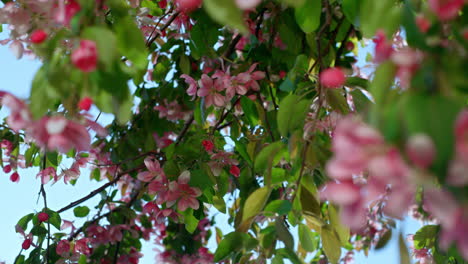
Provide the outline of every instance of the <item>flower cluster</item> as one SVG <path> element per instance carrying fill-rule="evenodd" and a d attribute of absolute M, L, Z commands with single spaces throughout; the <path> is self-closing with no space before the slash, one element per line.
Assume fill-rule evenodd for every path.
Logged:
<path fill-rule="evenodd" d="M 223 107 L 236 95 L 245 95 L 250 90 L 257 91 L 261 90 L 258 81 L 265 78 L 265 73 L 261 71 L 255 71 L 257 64 L 255 63 L 250 67 L 248 71 L 240 73 L 236 75 L 231 75 L 229 70 L 225 71 L 217 70 L 211 77 L 204 73 L 198 82 L 191 77 L 185 74 L 181 75 L 181 76 L 189 86 L 186 93 L 191 96 L 193 100 L 196 96 L 204 98 L 206 107 L 213 105 L 217 107 Z"/>
<path fill-rule="evenodd" d="M 195 187 L 191 187 L 188 183 L 190 180 L 190 172 L 186 171 L 182 172 L 177 181 L 172 181 L 168 180 L 158 160 L 148 157 L 144 161 L 148 171 L 140 172 L 137 177 L 140 181 L 148 183 L 149 194 L 156 195 L 156 201 L 159 205 L 165 203 L 168 209 L 177 203 L 177 209 L 184 212 L 187 208 L 191 208 L 195 210 L 199 208 L 199 204 L 197 197 L 201 195 L 201 191 Z"/>

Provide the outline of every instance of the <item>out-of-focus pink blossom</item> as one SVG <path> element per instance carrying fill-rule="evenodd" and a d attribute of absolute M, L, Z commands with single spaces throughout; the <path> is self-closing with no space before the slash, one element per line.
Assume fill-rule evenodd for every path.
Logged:
<path fill-rule="evenodd" d="M 7 123 L 14 131 L 18 131 L 27 127 L 31 124 L 32 120 L 32 116 L 26 104 L 21 100 L 20 100 L 11 94 L 6 92 L 0 92 L 1 104 L 9 108 L 11 112 L 7 119 Z"/>
<path fill-rule="evenodd" d="M 72 51 L 71 58 L 72 64 L 82 71 L 87 73 L 96 70 L 97 66 L 97 58 L 98 56 L 96 44 L 93 40 L 81 40 L 78 48 Z"/>
<path fill-rule="evenodd" d="M 338 122 L 333 135 L 332 148 L 334 156 L 327 164 L 326 169 L 329 177 L 339 180 L 351 179 L 355 173 L 356 174 L 361 173 L 367 166 L 370 160 L 381 147 L 384 142 L 382 136 L 376 131 L 353 117 L 346 117 Z"/>
<path fill-rule="evenodd" d="M 426 189 L 424 192 L 424 204 L 429 212 L 438 220 L 439 220 L 442 228 L 441 229 L 439 237 L 439 245 L 443 250 L 447 250 L 453 242 L 456 244 L 460 253 L 465 260 L 468 260 L 468 238 L 466 234 L 468 231 L 468 214 L 467 208 L 459 205 L 449 193 L 439 189 Z"/>
<path fill-rule="evenodd" d="M 56 116 L 54 117 L 44 117 L 34 125 L 30 132 L 39 146 L 51 150 L 57 150 L 63 153 L 67 153 L 71 148 L 75 148 L 78 152 L 82 151 L 86 151 L 90 149 L 90 144 L 91 138 L 85 126 L 60 116 Z"/>
<path fill-rule="evenodd" d="M 235 0 L 236 4 L 240 9 L 245 10 L 252 9 L 254 8 L 262 2 L 262 0 Z"/>
<path fill-rule="evenodd" d="M 391 44 L 391 43 L 388 42 L 384 32 L 380 29 L 376 34 L 376 36 L 373 41 L 374 41 L 375 45 L 375 53 L 374 62 L 376 63 L 380 63 L 386 60 L 390 57 L 393 52 L 393 48 Z"/>
<path fill-rule="evenodd" d="M 440 20 L 444 21 L 452 19 L 458 16 L 458 14 L 461 10 L 464 4 L 464 0 L 429 0 L 428 2 L 430 10 L 435 13 Z"/>
<path fill-rule="evenodd" d="M 421 168 L 428 168 L 433 162 L 436 156 L 436 151 L 435 146 L 431 138 L 424 134 L 415 134 L 409 138 L 406 147 L 406 153 L 411 162 L 417 166 Z"/>
<path fill-rule="evenodd" d="M 57 6 L 55 10 L 55 16 L 54 14 L 55 21 L 66 26 L 69 26 L 71 20 L 77 12 L 78 13 L 81 9 L 81 7 L 77 1 L 73 0 L 59 0 Z"/>
<path fill-rule="evenodd" d="M 425 16 L 421 15 L 417 15 L 415 19 L 415 22 L 419 30 L 423 33 L 428 33 L 426 32 L 430 29 L 431 23 Z"/>

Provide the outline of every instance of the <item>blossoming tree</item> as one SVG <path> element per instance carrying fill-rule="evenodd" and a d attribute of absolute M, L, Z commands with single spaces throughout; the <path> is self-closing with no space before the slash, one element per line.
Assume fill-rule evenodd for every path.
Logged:
<path fill-rule="evenodd" d="M 15 263 L 139 263 L 142 240 L 154 239 L 160 250 L 156 263 L 282 263 L 287 259 L 293 263 L 351 263 L 355 251 L 367 251 L 385 246 L 395 227 L 395 221 L 409 214 L 426 223 L 411 239 L 411 253 L 406 249 L 404 237 L 400 234 L 400 263 L 410 263 L 410 254 L 421 263 L 463 263 L 468 260 L 468 112 L 467 108 L 468 90 L 468 8 L 463 0 L 146 0 L 3 0 L 0 19 L 11 38 L 0 41 L 20 59 L 23 55 L 34 56 L 44 63 L 33 79 L 30 99 L 23 100 L 8 92 L 0 92 L 0 104 L 10 112 L 1 128 L 1 167 L 14 183 L 21 184 L 22 168 L 36 167 L 44 208 L 20 218 L 15 230 L 25 238 Z M 62 208 L 47 207 L 47 192 L 54 192 L 53 182 L 62 181 L 73 186 L 82 176 L 96 180 L 96 190 Z M 112 113 L 116 120 L 104 128 L 89 111 L 93 105 L 103 113 Z M 60 217 L 67 210 L 73 210 L 75 217 L 87 219 L 81 227 Z M 359 51 L 375 49 L 365 63 L 356 63 Z M 228 215 L 229 223 L 217 223 L 210 211 Z M 90 215 L 88 200 L 100 194 L 102 198 Z M 215 235 L 217 248 L 207 248 L 207 240 Z M 235 231 L 228 233 L 216 227 L 220 224 L 232 226 Z M 117 185 L 119 191 L 110 192 L 109 187 Z"/>

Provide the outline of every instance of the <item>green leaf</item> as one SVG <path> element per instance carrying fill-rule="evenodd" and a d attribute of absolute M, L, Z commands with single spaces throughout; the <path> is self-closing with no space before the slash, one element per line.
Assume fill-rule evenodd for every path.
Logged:
<path fill-rule="evenodd" d="M 242 221 L 240 229 L 246 231 L 250 226 L 252 222 L 254 217 L 260 213 L 264 207 L 271 193 L 271 189 L 267 187 L 263 187 L 256 190 L 246 199 L 242 213 Z"/>
<path fill-rule="evenodd" d="M 29 107 L 34 118 L 38 119 L 45 115 L 50 107 L 52 107 L 53 104 L 58 97 L 53 88 L 48 81 L 48 77 L 46 73 L 46 65 L 43 65 L 37 72 L 32 82 L 30 99 L 31 98 Z M 38 97 L 41 100 L 37 100 Z"/>
<path fill-rule="evenodd" d="M 342 8 L 345 15 L 349 22 L 355 25 L 359 25 L 358 19 L 357 19 L 359 11 L 359 7 L 360 7 L 362 1 L 360 0 L 343 0 L 342 4 Z"/>
<path fill-rule="evenodd" d="M 323 249 L 329 261 L 333 264 L 337 264 L 340 260 L 341 252 L 340 242 L 334 230 L 330 229 L 331 228 L 327 226 L 323 228 L 322 229 L 321 235 L 322 239 L 322 243 Z"/>
<path fill-rule="evenodd" d="M 258 125 L 259 117 L 258 111 L 254 101 L 253 101 L 247 97 L 243 96 L 240 101 L 242 109 L 244 113 L 249 125 L 254 126 Z"/>
<path fill-rule="evenodd" d="M 231 27 L 238 30 L 243 34 L 247 34 L 248 30 L 245 24 L 243 19 L 242 12 L 237 6 L 233 0 L 204 0 L 203 2 L 204 8 L 209 15 L 216 21 L 221 24 Z"/>
<path fill-rule="evenodd" d="M 373 0 L 363 0 L 359 18 L 360 18 L 362 32 L 365 37 L 369 38 L 375 35 L 376 31 L 382 28 L 389 37 L 397 28 L 399 24 L 400 20 L 401 13 L 400 9 L 396 4 L 397 1 L 393 0 L 381 0 L 377 1 Z M 383 16 L 387 19 L 382 19 Z"/>
<path fill-rule="evenodd" d="M 30 214 L 23 216 L 17 223 L 18 226 L 25 231 L 27 228 L 28 223 L 31 221 L 34 215 L 34 213 L 30 213 Z"/>
<path fill-rule="evenodd" d="M 15 260 L 14 264 L 23 264 L 25 261 L 25 256 L 23 255 L 19 255 Z"/>
<path fill-rule="evenodd" d="M 399 237 L 399 246 L 400 260 L 400 264 L 411 264 L 411 262 L 408 249 L 405 243 L 405 241 L 402 234 L 400 232 Z"/>
<path fill-rule="evenodd" d="M 78 217 L 85 217 L 89 214 L 90 210 L 87 206 L 77 206 L 79 207 L 75 207 L 73 211 L 75 216 Z"/>
<path fill-rule="evenodd" d="M 279 215 L 284 215 L 288 214 L 291 210 L 292 209 L 292 205 L 290 201 L 286 200 L 276 200 L 271 202 L 265 207 L 264 212 L 266 212 L 275 213 Z"/>
<path fill-rule="evenodd" d="M 439 228 L 437 225 L 427 225 L 418 230 L 414 236 L 414 245 L 416 249 L 431 248 L 435 246 L 435 242 L 438 236 Z"/>
<path fill-rule="evenodd" d="M 49 209 L 47 209 L 46 212 L 49 216 L 49 223 L 59 230 L 60 230 L 61 226 L 61 219 L 60 215 L 56 212 Z"/>
<path fill-rule="evenodd" d="M 350 237 L 350 229 L 346 226 L 341 223 L 341 220 L 339 216 L 338 209 L 334 206 L 330 204 L 329 203 L 328 211 L 330 222 L 331 227 L 334 229 L 341 243 L 341 246 L 344 246 L 348 244 L 348 241 Z"/>
<path fill-rule="evenodd" d="M 78 264 L 87 264 L 87 259 L 86 255 L 82 254 L 79 259 Z"/>
<path fill-rule="evenodd" d="M 45 228 L 41 225 L 35 225 L 31 230 L 31 234 L 33 234 L 35 236 L 41 237 L 45 237 L 45 236 L 47 233 L 47 229 Z"/>
<path fill-rule="evenodd" d="M 181 55 L 179 61 L 179 66 L 183 74 L 185 74 L 190 75 L 191 69 L 191 64 L 189 59 L 188 56 L 184 55 Z"/>
<path fill-rule="evenodd" d="M 350 111 L 348 104 L 346 99 L 342 93 L 341 90 L 337 89 L 327 89 L 326 92 L 325 96 L 328 103 L 332 108 L 335 111 L 344 115 L 348 114 Z"/>
<path fill-rule="evenodd" d="M 286 248 L 291 249 L 289 250 L 294 250 L 294 241 L 293 237 L 286 226 L 285 225 L 284 221 L 285 221 L 282 217 L 278 217 L 277 219 L 276 217 L 275 226 L 277 235 L 279 239 L 280 240 L 285 244 Z"/>
<path fill-rule="evenodd" d="M 215 208 L 219 211 L 223 213 L 226 213 L 226 204 L 223 198 L 222 198 L 218 196 L 213 196 L 213 204 Z"/>
<path fill-rule="evenodd" d="M 273 165 L 274 164 L 272 164 L 276 156 L 277 155 L 281 153 L 281 151 L 285 149 L 285 146 L 280 140 L 269 145 L 262 149 L 255 159 L 255 171 L 262 173 L 263 172 L 267 169 Z"/>
<path fill-rule="evenodd" d="M 314 236 L 311 230 L 305 225 L 301 223 L 298 228 L 298 235 L 301 247 L 306 250 L 306 251 L 311 252 L 315 251 L 316 247 L 316 244 Z"/>
<path fill-rule="evenodd" d="M 388 229 L 379 240 L 376 246 L 375 247 L 376 251 L 377 250 L 384 248 L 387 245 L 390 240 L 392 236 L 392 229 Z"/>
<path fill-rule="evenodd" d="M 310 33 L 316 30 L 320 24 L 321 8 L 321 0 L 305 0 L 304 4 L 295 8 L 295 17 L 298 24 L 302 31 L 306 33 Z"/>
<path fill-rule="evenodd" d="M 185 227 L 187 231 L 191 234 L 196 230 L 199 222 L 199 220 L 194 217 L 193 214 L 193 209 L 189 208 L 183 212 L 184 220 Z"/>
<path fill-rule="evenodd" d="M 232 255 L 234 255 L 242 250 L 242 249 L 249 250 L 256 246 L 258 243 L 258 241 L 254 239 L 247 234 L 238 232 L 234 232 L 227 234 L 219 244 L 216 251 L 214 255 L 214 262 L 219 262 L 223 260 L 227 259 Z"/>
<path fill-rule="evenodd" d="M 279 109 L 277 117 L 278 129 L 280 133 L 284 137 L 288 137 L 288 135 L 296 129 L 301 128 L 303 125 L 306 115 L 309 110 L 310 102 L 309 100 L 300 100 L 299 96 L 292 94 L 284 98 L 279 105 Z"/>
<path fill-rule="evenodd" d="M 137 69 L 146 70 L 148 63 L 147 57 L 148 53 L 143 36 L 140 30 L 135 23 L 130 17 L 125 17 L 116 21 L 115 25 L 115 29 L 117 36 L 117 47 L 119 51 L 137 67 Z"/>

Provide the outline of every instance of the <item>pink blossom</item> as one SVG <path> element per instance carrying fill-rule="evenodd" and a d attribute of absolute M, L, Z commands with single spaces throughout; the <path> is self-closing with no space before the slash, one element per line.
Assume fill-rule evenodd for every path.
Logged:
<path fill-rule="evenodd" d="M 91 72 L 97 69 L 97 65 L 97 55 L 98 57 L 96 43 L 91 40 L 81 40 L 78 48 L 72 51 L 71 58 L 73 64 L 83 72 Z"/>
<path fill-rule="evenodd" d="M 73 121 L 67 119 L 61 116 L 56 116 L 52 117 L 45 117 L 35 124 L 30 132 L 39 146 L 51 150 L 56 149 L 63 153 L 68 152 L 71 148 L 75 148 L 78 152 L 89 150 L 91 139 L 86 127 Z"/>
<path fill-rule="evenodd" d="M 236 4 L 240 9 L 245 10 L 252 9 L 254 8 L 261 3 L 262 0 L 235 0 Z"/>
<path fill-rule="evenodd" d="M 375 53 L 374 62 L 376 63 L 380 63 L 386 60 L 390 57 L 393 52 L 393 48 L 391 44 L 391 43 L 388 42 L 386 37 L 384 31 L 380 30 L 376 33 L 376 36 L 373 41 L 374 41 L 375 45 Z"/>
<path fill-rule="evenodd" d="M 444 21 L 452 19 L 458 16 L 458 14 L 461 10 L 464 4 L 464 0 L 429 0 L 428 2 L 430 10 L 435 13 L 440 20 Z"/>
<path fill-rule="evenodd" d="M 433 162 L 436 156 L 436 152 L 434 143 L 430 137 L 424 134 L 417 134 L 410 137 L 406 145 L 406 152 L 410 160 L 417 166 L 421 168 L 428 168 Z"/>
<path fill-rule="evenodd" d="M 468 185 L 468 163 L 460 158 L 455 158 L 450 164 L 447 179 L 447 183 L 448 183 L 453 186 L 458 186 L 462 187 L 466 185 Z"/>
<path fill-rule="evenodd" d="M 417 15 L 415 21 L 416 24 L 419 30 L 423 33 L 427 33 L 427 32 L 430 28 L 431 24 L 430 20 L 429 20 L 425 17 L 422 15 Z"/>
<path fill-rule="evenodd" d="M 177 207 L 180 211 L 184 211 L 188 208 L 191 208 L 195 210 L 199 208 L 199 203 L 196 197 L 201 196 L 201 190 L 195 187 L 191 187 L 188 183 L 190 180 L 190 171 L 184 171 L 179 177 L 177 182 L 171 182 L 169 186 L 170 194 L 167 202 L 167 206 L 171 206 L 177 199 Z"/>
<path fill-rule="evenodd" d="M 61 0 L 57 1 L 59 2 L 54 15 L 55 21 L 66 26 L 70 26 L 70 22 L 74 15 L 80 11 L 81 9 L 79 3 L 74 0 Z"/>
<path fill-rule="evenodd" d="M 32 116 L 26 104 L 21 100 L 20 100 L 11 94 L 6 92 L 0 92 L 1 104 L 9 108 L 11 113 L 7 118 L 7 124 L 16 132 L 27 127 L 31 124 L 32 120 Z"/>
<path fill-rule="evenodd" d="M 55 168 L 51 167 L 49 167 L 45 169 L 40 171 L 37 175 L 36 178 L 41 178 L 41 182 L 42 184 L 46 184 L 52 179 L 54 179 L 56 182 L 58 179 Z"/>
<path fill-rule="evenodd" d="M 9 47 L 10 49 L 10 50 L 13 54 L 18 60 L 22 58 L 24 51 L 24 47 L 21 41 L 16 40 L 12 42 Z"/>
<path fill-rule="evenodd" d="M 351 181 L 344 181 L 339 183 L 331 182 L 327 183 L 325 187 L 321 191 L 321 198 L 343 206 L 347 206 L 355 203 L 359 201 L 361 197 L 361 192 L 360 188 Z"/>
<path fill-rule="evenodd" d="M 172 209 L 168 208 L 160 211 L 156 214 L 156 222 L 160 224 L 165 222 L 166 218 L 168 218 L 168 217 L 172 219 L 172 221 L 177 222 L 179 221 L 180 215 Z"/>
<path fill-rule="evenodd" d="M 467 162 L 468 162 L 468 110 L 463 110 L 458 116 L 458 117 L 455 124 L 455 136 L 456 152 L 459 157 L 463 160 Z"/>
<path fill-rule="evenodd" d="M 205 98 L 205 106 L 208 107 L 212 105 L 219 107 L 224 106 L 226 102 L 225 101 L 225 97 L 220 93 L 224 88 L 220 79 L 214 80 L 204 73 L 201 78 L 198 83 L 199 83 L 200 88 L 197 92 L 197 96 Z"/>
<path fill-rule="evenodd" d="M 89 238 L 81 238 L 83 239 L 76 240 L 75 243 L 75 250 L 78 252 L 83 254 L 87 256 L 91 255 L 92 251 L 92 247 L 91 249 L 88 245 L 89 241 Z"/>
<path fill-rule="evenodd" d="M 67 240 L 60 240 L 57 244 L 56 249 L 56 253 L 61 256 L 63 257 L 67 257 L 70 255 L 71 245 L 70 247 L 70 242 Z"/>
<path fill-rule="evenodd" d="M 339 180 L 351 179 L 353 175 L 362 172 L 367 166 L 370 160 L 375 154 L 378 149 L 382 147 L 383 139 L 381 135 L 376 131 L 353 117 L 346 117 L 338 122 L 333 135 L 332 148 L 335 155 L 326 165 L 326 169 L 329 177 Z"/>
<path fill-rule="evenodd" d="M 164 134 L 161 138 L 157 133 L 152 134 L 156 142 L 158 148 L 161 149 L 165 148 L 172 144 L 175 140 L 176 139 L 176 135 L 172 132 L 164 132 Z"/>
<path fill-rule="evenodd" d="M 197 93 L 198 86 L 196 81 L 193 78 L 186 74 L 181 75 L 181 76 L 189 86 L 189 87 L 187 90 L 187 94 L 190 96 L 192 96 L 192 100 L 194 99 Z"/>
<path fill-rule="evenodd" d="M 164 177 L 165 177 L 163 169 L 160 166 L 160 164 L 158 160 L 152 157 L 148 157 L 146 158 L 145 158 L 144 162 L 148 170 L 149 171 L 140 172 L 137 176 L 137 178 L 141 181 L 146 182 L 150 182 L 155 179 L 155 178 L 160 180 Z"/>
<path fill-rule="evenodd" d="M 180 11 L 184 13 L 190 13 L 201 7 L 203 1 L 201 0 L 175 0 L 175 3 L 177 7 L 178 11 Z"/>
<path fill-rule="evenodd" d="M 424 193 L 424 202 L 427 207 L 428 212 L 432 213 L 435 218 L 439 220 L 442 228 L 439 237 L 439 245 L 443 250 L 447 250 L 454 241 L 457 246 L 459 251 L 464 259 L 468 261 L 468 238 L 466 234 L 468 231 L 468 212 L 466 207 L 459 206 L 452 196 L 447 192 L 437 189 L 426 189 Z"/>
<path fill-rule="evenodd" d="M 224 166 L 234 165 L 238 165 L 238 161 L 230 157 L 234 154 L 234 153 L 221 151 L 210 156 L 211 160 L 211 161 L 207 162 L 214 176 L 219 176 L 221 173 Z"/>
<path fill-rule="evenodd" d="M 159 111 L 159 118 L 165 118 L 171 121 L 175 121 L 184 119 L 187 113 L 182 110 L 182 106 L 178 104 L 177 100 L 167 104 L 167 100 L 165 100 L 164 103 L 160 103 L 159 105 L 154 107 L 155 110 Z"/>

